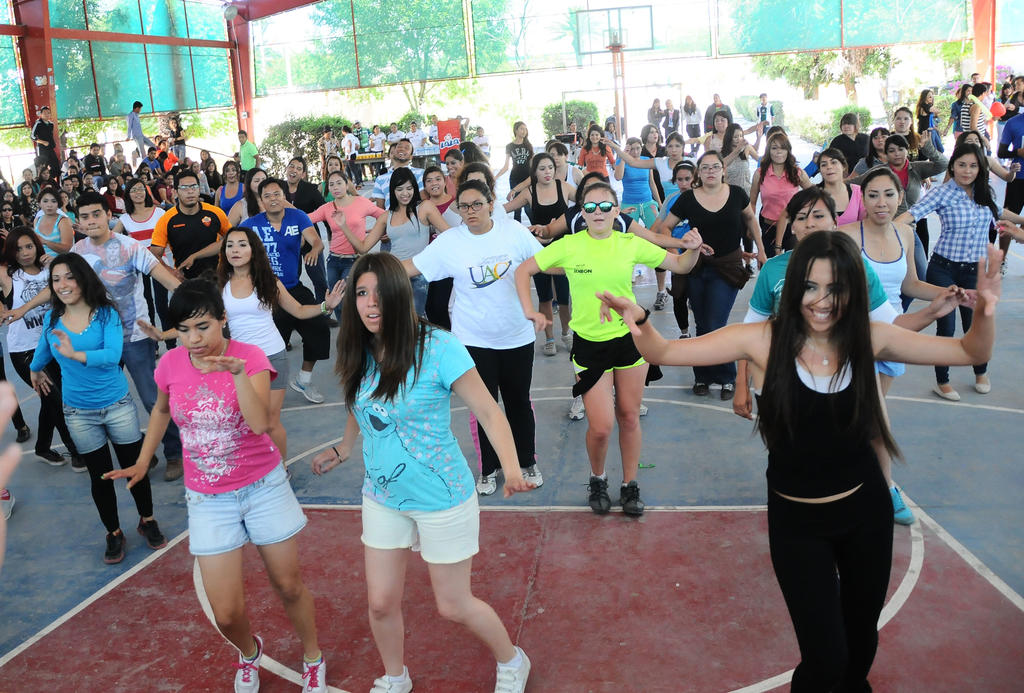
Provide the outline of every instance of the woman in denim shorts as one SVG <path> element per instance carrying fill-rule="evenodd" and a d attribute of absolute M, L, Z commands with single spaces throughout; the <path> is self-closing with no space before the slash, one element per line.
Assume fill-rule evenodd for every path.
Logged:
<path fill-rule="evenodd" d="M 348 295 L 343 303 L 337 366 L 349 413 L 342 442 L 314 458 L 312 471 L 322 475 L 349 457 L 359 433 L 363 433 L 363 461 L 366 468 L 362 510 L 364 553 L 371 628 L 386 673 L 375 681 L 371 693 L 409 693 L 414 686 L 404 663 L 404 633 L 402 599 L 409 549 L 420 551 L 428 566 L 440 615 L 465 626 L 489 648 L 497 660 L 496 693 L 523 693 L 531 662 L 513 642 L 493 608 L 473 595 L 470 586 L 472 558 L 478 551 L 479 511 L 474 479 L 450 427 L 450 398 L 454 390 L 475 414 L 497 451 L 505 476 L 505 497 L 534 487 L 522 475 L 510 426 L 482 381 L 466 348 L 447 332 L 433 327 L 415 314 L 411 284 L 399 259 L 383 252 L 361 256 L 350 271 Z"/>
<path fill-rule="evenodd" d="M 43 318 L 43 329 L 30 366 L 30 381 L 41 397 L 48 394 L 54 385 L 44 370 L 54 358 L 60 367 L 65 420 L 72 439 L 89 472 L 93 499 L 107 532 L 104 561 L 111 565 L 124 559 L 125 538 L 120 528 L 114 486 L 102 476 L 114 468 L 107 441 L 112 443 L 120 465 L 127 468 L 137 460 L 142 438 L 135 406 L 120 364 L 123 341 L 121 320 L 100 279 L 83 258 L 75 253 L 59 254 L 51 263 L 48 283 L 51 294 L 51 307 Z M 144 475 L 131 490 L 140 518 L 138 530 L 153 550 L 164 547 L 166 541 L 153 517 L 152 495 L 148 480 Z"/>
<path fill-rule="evenodd" d="M 227 319 L 220 290 L 208 281 L 197 279 L 183 282 L 171 297 L 168 313 L 181 345 L 163 355 L 154 374 L 159 392 L 135 466 L 108 474 L 108 478 L 129 478 L 129 489 L 145 479 L 148 462 L 172 418 L 178 426 L 182 440 L 191 553 L 197 557 L 203 583 L 219 630 L 239 651 L 234 684 L 235 693 L 258 692 L 263 641 L 252 632 L 245 605 L 242 546 L 250 542 L 256 545 L 275 591 L 279 596 L 303 646 L 304 692 L 326 692 L 324 660 L 318 645 L 313 597 L 300 578 L 297 535 L 307 521 L 287 480 L 280 453 L 270 436 L 270 387 L 276 372 L 261 348 L 224 337 Z"/>

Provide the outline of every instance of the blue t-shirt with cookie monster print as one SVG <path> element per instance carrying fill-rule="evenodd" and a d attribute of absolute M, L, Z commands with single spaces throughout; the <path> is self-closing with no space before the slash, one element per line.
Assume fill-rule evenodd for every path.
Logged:
<path fill-rule="evenodd" d="M 377 502 L 397 510 L 434 511 L 446 510 L 464 503 L 475 493 L 475 480 L 450 426 L 450 403 L 452 384 L 475 365 L 466 348 L 449 333 L 428 327 L 420 369 L 416 377 L 411 369 L 405 384 L 391 401 L 370 398 L 380 379 L 376 368 L 364 377 L 354 403 L 353 412 L 363 436 L 363 458 L 366 471 L 362 493 Z"/>

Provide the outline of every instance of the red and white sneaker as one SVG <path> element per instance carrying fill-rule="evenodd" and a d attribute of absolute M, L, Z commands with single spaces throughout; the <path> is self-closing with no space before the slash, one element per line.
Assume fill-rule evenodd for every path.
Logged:
<path fill-rule="evenodd" d="M 263 640 L 258 636 L 254 635 L 253 637 L 257 645 L 257 654 L 255 658 L 251 660 L 244 659 L 240 651 L 238 657 L 238 663 L 235 665 L 237 669 L 234 682 L 234 689 L 235 693 L 258 693 L 259 689 L 259 667 L 263 652 Z"/>
<path fill-rule="evenodd" d="M 0 490 L 0 511 L 5 519 L 10 519 L 15 503 L 15 496 L 6 488 Z"/>
<path fill-rule="evenodd" d="M 315 663 L 303 662 L 303 673 L 302 677 L 304 682 L 303 693 L 327 693 L 326 674 L 326 670 L 323 656 L 321 652 L 320 659 Z"/>

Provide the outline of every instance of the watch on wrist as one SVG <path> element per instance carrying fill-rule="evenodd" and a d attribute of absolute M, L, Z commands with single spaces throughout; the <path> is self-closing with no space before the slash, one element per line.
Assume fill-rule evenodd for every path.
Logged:
<path fill-rule="evenodd" d="M 647 322 L 652 312 L 648 309 L 644 308 L 644 316 L 642 319 L 635 321 L 635 326 L 640 326 Z"/>

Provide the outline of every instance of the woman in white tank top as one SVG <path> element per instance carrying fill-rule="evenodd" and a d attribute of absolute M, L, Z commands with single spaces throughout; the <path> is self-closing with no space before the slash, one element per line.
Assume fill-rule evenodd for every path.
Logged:
<path fill-rule="evenodd" d="M 8 318 L 7 344 L 12 364 L 23 381 L 31 386 L 30 366 L 42 331 L 44 317 L 49 308 L 49 301 L 24 312 L 20 309 L 48 287 L 48 269 L 42 265 L 43 250 L 31 229 L 21 226 L 11 231 L 4 247 L 5 271 L 0 272 L 0 287 L 11 300 L 11 307 L 16 313 Z M 55 428 L 72 457 L 72 467 L 77 473 L 86 471 L 84 460 L 80 460 L 73 441 L 66 426 L 63 410 L 60 369 L 54 360 L 43 370 L 54 384 L 47 393 L 41 394 L 35 453 L 53 467 L 65 464 L 64 457 L 50 448 Z"/>
<path fill-rule="evenodd" d="M 219 250 L 218 279 L 221 286 L 227 320 L 232 339 L 259 347 L 268 357 L 278 376 L 271 381 L 270 402 L 270 437 L 281 452 L 282 458 L 287 460 L 287 434 L 279 418 L 289 380 L 286 346 L 273 321 L 273 310 L 283 310 L 299 319 L 309 319 L 331 312 L 341 301 L 344 294 L 344 281 L 338 281 L 326 295 L 323 303 L 314 305 L 301 305 L 293 298 L 273 273 L 262 240 L 249 228 L 234 228 L 226 234 Z M 172 332 L 149 334 L 157 339 L 167 339 Z"/>

